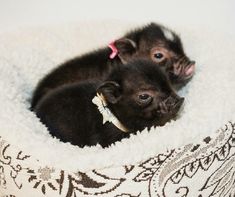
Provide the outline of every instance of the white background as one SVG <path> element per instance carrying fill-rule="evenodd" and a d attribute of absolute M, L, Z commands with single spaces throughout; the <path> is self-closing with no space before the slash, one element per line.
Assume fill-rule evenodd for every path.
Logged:
<path fill-rule="evenodd" d="M 175 24 L 208 26 L 222 27 L 220 28 L 229 31 L 233 31 L 235 26 L 235 0 L 139 0 L 89 0 L 0 0 L 0 31 L 10 30 L 18 27 L 19 26 L 27 26 L 78 21 L 83 21 L 89 19 L 94 19 L 98 20 L 103 19 L 114 19 L 134 21 L 154 21 L 166 24 Z"/>

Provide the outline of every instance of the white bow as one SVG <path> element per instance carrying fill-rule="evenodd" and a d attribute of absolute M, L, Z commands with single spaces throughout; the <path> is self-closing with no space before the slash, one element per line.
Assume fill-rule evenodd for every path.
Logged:
<path fill-rule="evenodd" d="M 107 106 L 107 104 L 103 95 L 97 93 L 97 94 L 92 100 L 93 103 L 97 106 L 100 113 L 102 114 L 103 118 L 103 124 L 105 124 L 105 122 L 110 122 L 112 123 L 118 128 L 124 132 L 128 132 L 128 130 L 114 115 L 109 109 Z"/>

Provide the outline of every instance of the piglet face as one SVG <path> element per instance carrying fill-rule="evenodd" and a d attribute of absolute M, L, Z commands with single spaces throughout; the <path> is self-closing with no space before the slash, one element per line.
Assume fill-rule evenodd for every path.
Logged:
<path fill-rule="evenodd" d="M 154 47 L 151 51 L 151 57 L 153 61 L 160 64 L 162 68 L 169 78 L 169 79 L 173 85 L 174 86 L 178 88 L 184 85 L 193 77 L 195 70 L 195 61 L 191 61 L 184 53 L 179 51 L 178 53 L 175 52 L 170 49 L 167 49 L 167 47 L 159 46 L 158 47 Z"/>
<path fill-rule="evenodd" d="M 98 92 L 102 94 L 107 102 L 109 107 L 115 116 L 128 128 L 133 131 L 141 130 L 145 128 L 149 128 L 153 126 L 162 126 L 171 119 L 175 118 L 184 101 L 184 98 L 179 97 L 172 88 L 167 78 L 160 68 L 152 61 L 138 60 L 132 62 L 125 67 L 120 68 L 118 71 L 114 71 L 110 78 L 99 87 Z"/>
<path fill-rule="evenodd" d="M 143 28 L 133 31 L 122 38 L 117 40 L 113 43 L 117 49 L 117 54 L 121 61 L 125 64 L 136 59 L 141 58 L 152 61 L 161 65 L 161 68 L 168 77 L 170 81 L 177 89 L 181 87 L 187 83 L 192 77 L 195 71 L 195 62 L 189 59 L 184 52 L 180 37 L 172 31 L 160 25 L 152 23 Z"/>
<path fill-rule="evenodd" d="M 132 106 L 140 112 L 138 112 L 140 115 L 141 119 L 146 121 L 146 127 L 157 126 L 162 126 L 167 122 L 172 119 L 175 118 L 184 101 L 184 98 L 180 97 L 173 92 L 163 92 L 152 88 L 148 90 L 147 89 L 138 91 L 135 95 L 132 96 L 132 102 L 136 104 Z"/>
<path fill-rule="evenodd" d="M 177 89 L 183 86 L 193 77 L 195 70 L 195 61 L 190 60 L 184 53 L 181 47 L 180 43 L 170 43 L 170 41 L 156 41 L 148 44 L 144 43 L 140 44 L 139 48 L 137 50 L 135 43 L 129 39 L 122 39 L 115 42 L 119 47 L 119 56 L 123 63 L 125 64 L 134 60 L 140 58 L 148 60 L 151 60 L 156 63 L 157 66 L 160 66 L 163 71 L 168 77 L 173 86 Z"/>

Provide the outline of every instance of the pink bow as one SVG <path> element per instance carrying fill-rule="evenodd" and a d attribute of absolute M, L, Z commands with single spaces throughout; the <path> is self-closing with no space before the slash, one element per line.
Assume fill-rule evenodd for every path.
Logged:
<path fill-rule="evenodd" d="M 115 45 L 114 43 L 116 42 L 114 41 L 112 42 L 107 46 L 112 50 L 112 52 L 109 57 L 110 59 L 114 59 L 117 55 L 118 54 L 118 50 Z"/>

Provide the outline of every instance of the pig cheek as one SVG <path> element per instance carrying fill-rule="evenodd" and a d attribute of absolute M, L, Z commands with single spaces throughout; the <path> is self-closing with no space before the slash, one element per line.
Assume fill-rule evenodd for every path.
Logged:
<path fill-rule="evenodd" d="M 155 116 L 154 110 L 150 107 L 144 109 L 142 109 L 142 113 L 141 114 L 142 118 L 148 120 L 152 120 Z"/>
<path fill-rule="evenodd" d="M 151 119 L 152 118 L 152 114 L 151 111 L 147 110 L 146 110 L 142 112 L 142 117 L 145 119 Z"/>

